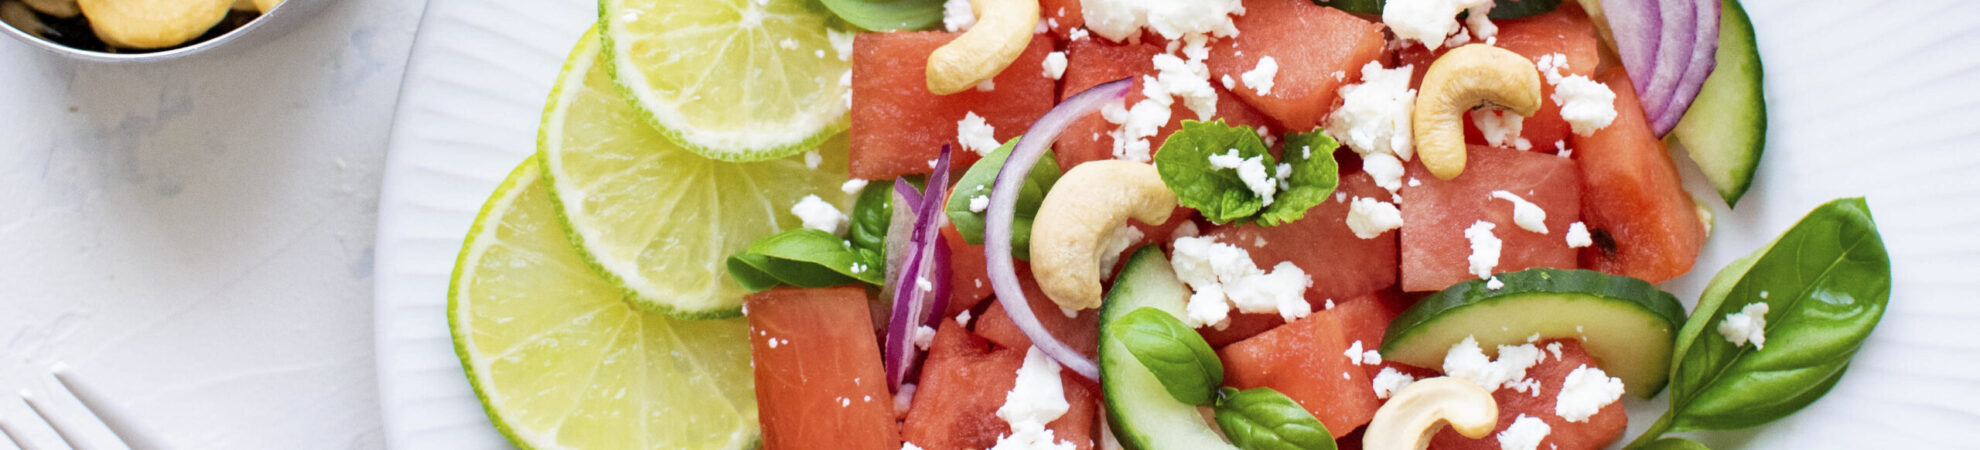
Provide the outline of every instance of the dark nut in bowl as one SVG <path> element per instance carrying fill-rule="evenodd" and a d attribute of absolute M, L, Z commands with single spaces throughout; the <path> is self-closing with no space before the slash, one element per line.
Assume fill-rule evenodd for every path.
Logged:
<path fill-rule="evenodd" d="M 70 58 L 106 62 L 143 62 L 175 59 L 221 47 L 238 48 L 253 45 L 239 42 L 267 40 L 292 28 L 325 0 L 0 0 L 0 31 L 34 47 Z"/>

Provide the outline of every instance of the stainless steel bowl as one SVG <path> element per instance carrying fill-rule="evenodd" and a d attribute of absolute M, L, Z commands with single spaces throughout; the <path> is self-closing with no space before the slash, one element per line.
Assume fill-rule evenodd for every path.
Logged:
<path fill-rule="evenodd" d="M 187 46 L 160 51 L 139 53 L 112 53 L 75 48 L 42 38 L 0 21 L 0 31 L 31 47 L 70 59 L 117 64 L 134 64 L 183 59 L 201 54 L 233 52 L 253 47 L 276 38 L 297 27 L 324 5 L 334 0 L 284 0 L 281 4 L 240 27 L 219 36 Z"/>

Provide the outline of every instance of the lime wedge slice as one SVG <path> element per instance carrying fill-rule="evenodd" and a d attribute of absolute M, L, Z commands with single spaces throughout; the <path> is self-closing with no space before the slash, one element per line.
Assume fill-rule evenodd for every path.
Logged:
<path fill-rule="evenodd" d="M 691 151 L 710 158 L 731 161 L 757 161 L 791 155 L 811 148 L 846 129 L 847 95 L 851 88 L 843 82 L 849 68 L 850 34 L 841 35 L 838 47 L 826 25 L 834 16 L 814 0 L 603 0 L 600 4 L 606 51 L 616 80 L 639 108 L 665 135 Z"/>
<path fill-rule="evenodd" d="M 846 172 L 847 140 L 840 136 L 812 153 L 756 163 L 732 163 L 708 159 L 683 149 L 646 124 L 637 109 L 616 92 L 607 67 L 600 63 L 599 40 L 589 33 L 572 53 L 554 90 L 540 128 L 539 155 L 555 202 L 578 250 L 605 278 L 622 287 L 639 306 L 685 318 L 717 318 L 738 316 L 744 289 L 726 274 L 725 259 L 757 239 L 801 224 L 788 210 L 808 194 L 845 207 L 847 197 L 839 187 Z"/>
<path fill-rule="evenodd" d="M 746 448 L 761 441 L 745 322 L 739 319 L 692 321 L 640 310 L 624 300 L 620 290 L 595 274 L 572 248 L 561 229 L 537 164 L 532 159 L 514 171 L 483 208 L 466 239 L 454 272 L 449 297 L 449 322 L 457 354 L 490 419 L 517 447 L 542 449 L 675 448 Z"/>

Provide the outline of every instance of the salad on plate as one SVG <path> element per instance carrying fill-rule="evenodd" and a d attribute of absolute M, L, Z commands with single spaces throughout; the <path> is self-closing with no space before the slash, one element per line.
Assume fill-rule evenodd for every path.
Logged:
<path fill-rule="evenodd" d="M 1840 379 L 1889 302 L 1890 261 L 1864 198 L 1834 199 L 1727 268 L 1694 267 L 1715 226 L 1710 201 L 1736 208 L 1758 170 L 1767 128 L 1762 66 L 1750 20 L 1735 0 L 601 0 L 598 23 L 574 47 L 544 109 L 535 156 L 521 163 L 482 208 L 455 265 L 448 316 L 461 363 L 494 426 L 522 448 L 1199 449 L 1473 449 L 1706 448 L 1690 432 L 1760 427 L 1817 401 Z M 1678 298 L 1658 284 L 1697 270 L 1717 271 L 1700 298 Z M 1624 398 L 1664 399 L 1661 416 L 1628 418 Z M 1694 198 L 1681 179 L 1702 174 L 1718 196 Z M 1674 153 L 1701 169 L 1681 173 Z M 1652 424 L 1626 437 L 1630 419 Z"/>

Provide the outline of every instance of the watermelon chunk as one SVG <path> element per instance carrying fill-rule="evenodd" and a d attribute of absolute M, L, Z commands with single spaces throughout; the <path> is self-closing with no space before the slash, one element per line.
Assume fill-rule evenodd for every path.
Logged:
<path fill-rule="evenodd" d="M 968 245 L 954 225 L 950 223 L 941 230 L 951 254 L 950 263 L 950 279 L 951 295 L 944 314 L 950 317 L 971 309 L 993 294 L 993 290 L 988 281 L 984 245 Z"/>
<path fill-rule="evenodd" d="M 1597 244 L 1580 250 L 1580 263 L 1585 267 L 1607 273 L 1640 278 L 1655 284 L 1689 272 L 1708 236 L 1690 195 L 1683 189 L 1675 164 L 1661 139 L 1656 138 L 1645 118 L 1627 74 L 1621 69 L 1613 69 L 1596 78 L 1618 95 L 1614 106 L 1619 115 L 1612 124 L 1587 137 L 1571 136 L 1573 156 L 1579 163 L 1583 185 L 1581 213 Z"/>
<path fill-rule="evenodd" d="M 871 329 L 865 290 L 854 286 L 812 289 L 780 288 L 750 295 L 745 299 L 758 404 L 765 449 L 809 448 L 819 442 L 833 442 L 838 448 L 892 450 L 900 448 L 899 433 L 877 343 Z"/>
<path fill-rule="evenodd" d="M 1247 13 L 1234 19 L 1239 35 L 1212 43 L 1208 64 L 1213 84 L 1219 84 L 1223 76 L 1238 81 L 1243 73 L 1253 70 L 1263 57 L 1272 57 L 1279 68 L 1269 95 L 1263 95 L 1239 82 L 1234 90 L 1239 97 L 1294 132 L 1317 128 L 1336 105 L 1339 87 L 1359 81 L 1360 69 L 1367 63 L 1386 58 L 1386 42 L 1381 25 L 1334 8 L 1321 6 L 1307 0 L 1253 0 L 1245 3 Z"/>
<path fill-rule="evenodd" d="M 1017 273 L 1021 285 L 1034 314 L 1052 335 L 1065 342 L 1083 355 L 1094 358 L 1097 354 L 1098 338 L 1098 310 L 1082 310 L 1072 317 L 1066 316 L 1056 303 L 1049 299 L 1036 284 L 1027 266 L 1019 264 Z M 1005 311 L 1001 302 L 993 302 L 978 321 L 975 330 L 980 335 L 1004 347 L 1017 349 L 1021 351 L 1032 346 L 1031 340 L 1023 334 Z"/>
<path fill-rule="evenodd" d="M 1537 62 L 1543 55 L 1560 54 L 1567 56 L 1568 67 L 1560 74 L 1592 76 L 1600 62 L 1600 47 L 1593 24 L 1578 2 L 1564 2 L 1553 12 L 1519 19 L 1499 20 L 1494 22 L 1499 28 L 1495 45 L 1515 52 Z M 1521 136 L 1529 140 L 1535 151 L 1554 153 L 1557 141 L 1564 144 L 1572 128 L 1560 115 L 1560 106 L 1552 100 L 1553 86 L 1542 82 L 1542 103 L 1538 112 L 1524 120 Z M 1430 63 L 1450 48 L 1444 46 L 1434 52 L 1419 45 L 1412 45 L 1397 51 L 1399 64 L 1411 64 L 1414 68 L 1413 85 L 1419 84 Z M 1467 143 L 1482 144 L 1486 142 L 1474 124 L 1466 120 Z"/>
<path fill-rule="evenodd" d="M 1605 448 L 1622 436 L 1628 421 L 1623 403 L 1619 401 L 1610 403 L 1584 422 L 1569 422 L 1554 414 L 1555 403 L 1567 375 L 1581 366 L 1596 367 L 1596 362 L 1574 339 L 1537 342 L 1543 350 L 1553 343 L 1561 343 L 1561 354 L 1559 358 L 1549 356 L 1526 372 L 1529 378 L 1540 382 L 1540 390 L 1521 393 L 1511 389 L 1498 389 L 1493 394 L 1500 412 L 1500 418 L 1492 436 L 1481 439 L 1468 439 L 1447 428 L 1433 438 L 1431 448 L 1467 450 L 1495 450 L 1501 448 L 1496 435 L 1505 430 L 1521 415 L 1542 419 L 1551 430 L 1538 448 L 1583 449 Z"/>
<path fill-rule="evenodd" d="M 1469 272 L 1470 242 L 1463 232 L 1479 220 L 1494 223 L 1493 234 L 1502 241 L 1501 255 L 1493 273 L 1511 272 L 1537 267 L 1577 269 L 1576 250 L 1567 246 L 1565 235 L 1571 223 L 1581 220 L 1581 177 L 1573 161 L 1548 154 L 1472 145 L 1464 173 L 1451 180 L 1438 179 L 1419 163 L 1408 164 L 1408 175 L 1421 184 L 1402 188 L 1404 202 L 1400 205 L 1404 223 L 1401 236 L 1402 284 L 1404 291 L 1435 291 L 1477 276 Z M 1494 190 L 1505 190 L 1539 206 L 1546 214 L 1546 235 L 1519 228 L 1513 221 L 1512 202 L 1491 197 Z"/>
<path fill-rule="evenodd" d="M 924 449 L 984 449 L 994 446 L 999 436 L 1009 434 L 1010 426 L 996 415 L 1014 384 L 1027 349 L 999 347 L 971 333 L 953 319 L 945 319 L 939 328 L 930 349 L 912 404 L 902 425 L 901 438 Z M 1066 378 L 1067 374 L 1062 371 L 1062 382 L 1070 408 L 1066 414 L 1048 425 L 1058 439 L 1076 444 L 1082 449 L 1092 449 L 1096 395 L 1087 385 Z"/>
<path fill-rule="evenodd" d="M 1056 82 L 1043 74 L 1041 62 L 1054 45 L 1049 37 L 1036 36 L 1010 67 L 1026 70 L 1005 70 L 994 78 L 994 91 L 970 90 L 940 97 L 926 90 L 925 68 L 928 54 L 959 34 L 940 32 L 861 33 L 855 38 L 852 65 L 852 84 L 850 174 L 854 179 L 885 180 L 903 175 L 928 173 L 943 144 L 957 145 L 953 163 L 957 171 L 963 170 L 980 158 L 975 152 L 962 150 L 957 139 L 957 122 L 973 111 L 995 128 L 994 136 L 1001 142 L 1021 134 L 1056 103 Z"/>
<path fill-rule="evenodd" d="M 1134 84 L 1124 102 L 1130 106 L 1146 98 L 1142 93 L 1143 77 L 1156 75 L 1152 59 L 1164 50 L 1163 40 L 1144 43 L 1117 44 L 1100 39 L 1085 39 L 1068 42 L 1067 47 L 1068 68 L 1063 80 L 1062 99 L 1103 83 L 1131 77 Z M 1106 134 L 1119 128 L 1095 113 L 1077 120 L 1062 133 L 1054 147 L 1061 169 L 1068 169 L 1082 162 L 1113 158 L 1114 139 Z M 1219 86 L 1219 92 L 1217 116 L 1233 126 L 1271 127 L 1272 121 Z M 1180 128 L 1181 120 L 1198 120 L 1196 115 L 1178 100 L 1172 104 L 1169 122 L 1150 138 L 1151 150 L 1158 149 L 1168 136 Z"/>
<path fill-rule="evenodd" d="M 1046 23 L 1050 32 L 1063 41 L 1071 41 L 1071 32 L 1084 26 L 1082 3 L 1078 0 L 1040 0 L 1041 22 Z"/>
<path fill-rule="evenodd" d="M 1382 402 L 1374 396 L 1371 380 L 1364 369 L 1350 362 L 1344 354 L 1349 345 L 1346 328 L 1355 325 L 1346 323 L 1341 314 L 1330 311 L 1317 311 L 1308 316 L 1222 348 L 1218 353 L 1225 367 L 1225 384 L 1242 389 L 1270 387 L 1288 396 L 1319 419 L 1337 439 L 1370 421 Z"/>
<path fill-rule="evenodd" d="M 1314 283 L 1306 293 L 1308 300 L 1317 306 L 1327 299 L 1343 300 L 1385 288 L 1396 283 L 1398 254 L 1396 233 L 1389 232 L 1372 239 L 1359 239 L 1345 223 L 1349 209 L 1348 202 L 1330 199 L 1307 211 L 1303 219 L 1273 227 L 1238 225 L 1218 227 L 1206 233 L 1218 240 L 1247 250 L 1258 267 L 1269 269 L 1280 262 L 1289 261 L 1308 273 Z M 1379 187 L 1365 172 L 1343 174 L 1337 191 L 1346 194 L 1343 198 L 1364 197 L 1388 198 L 1387 192 Z"/>

